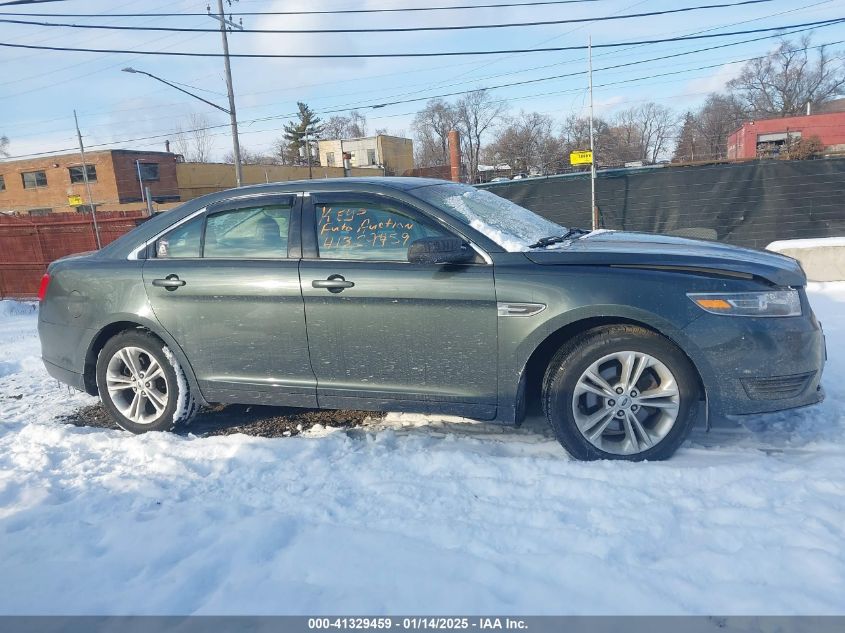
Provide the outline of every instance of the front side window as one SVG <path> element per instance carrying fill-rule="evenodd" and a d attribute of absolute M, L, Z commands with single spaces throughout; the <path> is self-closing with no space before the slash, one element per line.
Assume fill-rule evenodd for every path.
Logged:
<path fill-rule="evenodd" d="M 200 257 L 201 239 L 203 224 L 203 218 L 201 215 L 177 227 L 156 241 L 155 250 L 156 258 L 195 258 Z"/>
<path fill-rule="evenodd" d="M 407 261 L 407 249 L 413 241 L 425 237 L 441 237 L 449 235 L 446 231 L 431 224 L 421 222 L 389 202 L 350 202 L 317 203 L 317 237 L 320 258 L 386 261 Z"/>
<path fill-rule="evenodd" d="M 4 176 L 0 175 L 0 191 L 4 191 L 6 187 L 5 186 L 5 181 Z"/>
<path fill-rule="evenodd" d="M 331 167 L 335 166 L 335 153 L 333 152 L 327 152 L 326 155 L 326 160 L 327 166 Z"/>
<path fill-rule="evenodd" d="M 70 183 L 85 183 L 85 175 L 87 171 L 87 178 L 89 182 L 96 182 L 97 178 L 96 167 L 93 165 L 85 165 L 83 170 L 83 166 L 75 166 L 69 167 Z"/>
<path fill-rule="evenodd" d="M 159 180 L 159 165 L 156 163 L 139 163 L 138 166 L 139 176 L 142 181 L 155 181 Z"/>
<path fill-rule="evenodd" d="M 31 172 L 26 172 L 22 173 L 23 187 L 29 189 L 29 188 L 46 187 L 47 185 L 47 179 L 45 171 L 35 171 Z"/>
<path fill-rule="evenodd" d="M 367 152 L 367 164 L 370 165 L 375 165 L 376 163 L 376 153 L 375 149 L 368 149 Z"/>
<path fill-rule="evenodd" d="M 203 256 L 207 258 L 229 258 L 258 259 L 287 257 L 288 233 L 291 209 L 290 205 L 273 205 L 237 209 L 210 215 L 207 220 Z"/>

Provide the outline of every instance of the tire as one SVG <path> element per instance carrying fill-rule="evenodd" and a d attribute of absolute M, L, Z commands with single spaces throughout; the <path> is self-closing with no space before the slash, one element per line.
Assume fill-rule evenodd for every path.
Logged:
<path fill-rule="evenodd" d="M 629 325 L 610 325 L 590 330 L 574 338 L 561 347 L 549 364 L 542 385 L 543 411 L 557 438 L 570 455 L 579 460 L 615 459 L 632 461 L 665 460 L 672 456 L 687 438 L 694 424 L 699 396 L 699 383 L 696 371 L 684 353 L 668 339 L 645 328 Z"/>
<path fill-rule="evenodd" d="M 181 366 L 166 346 L 156 337 L 147 331 L 137 329 L 121 332 L 109 340 L 98 355 L 96 373 L 99 394 L 105 408 L 117 424 L 123 429 L 136 434 L 152 431 L 171 431 L 178 425 L 188 423 L 198 409 Z M 155 375 L 150 381 L 150 368 Z"/>

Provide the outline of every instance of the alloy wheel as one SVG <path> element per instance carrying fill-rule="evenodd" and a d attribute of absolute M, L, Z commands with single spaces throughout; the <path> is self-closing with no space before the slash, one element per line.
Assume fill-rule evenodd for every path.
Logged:
<path fill-rule="evenodd" d="M 124 417 L 137 424 L 146 425 L 156 422 L 164 413 L 168 403 L 170 391 L 167 377 L 160 364 L 153 355 L 144 349 L 128 345 L 116 351 L 109 361 L 106 370 L 106 389 L 113 404 Z"/>
<path fill-rule="evenodd" d="M 611 454 L 630 455 L 643 452 L 657 445 L 671 431 L 678 417 L 680 408 L 680 392 L 674 376 L 667 366 L 656 358 L 645 353 L 633 351 L 621 351 L 604 356 L 592 364 L 582 373 L 573 392 L 572 409 L 575 422 L 582 435 L 596 448 Z"/>

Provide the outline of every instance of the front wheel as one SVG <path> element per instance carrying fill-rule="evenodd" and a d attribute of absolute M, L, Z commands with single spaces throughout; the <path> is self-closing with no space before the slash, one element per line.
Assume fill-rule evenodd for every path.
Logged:
<path fill-rule="evenodd" d="M 669 458 L 686 439 L 694 424 L 699 390 L 696 372 L 688 359 L 672 342 L 649 330 L 636 326 L 619 325 L 596 328 L 580 335 L 561 348 L 549 364 L 543 384 L 543 406 L 545 414 L 561 443 L 572 456 L 578 459 L 660 460 Z"/>
<path fill-rule="evenodd" d="M 186 423 L 194 413 L 197 407 L 181 368 L 169 350 L 154 336 L 142 330 L 133 330 L 120 333 L 108 341 L 99 354 L 97 362 L 97 381 L 99 393 L 105 408 L 120 427 L 133 433 L 172 430 L 178 423 Z"/>

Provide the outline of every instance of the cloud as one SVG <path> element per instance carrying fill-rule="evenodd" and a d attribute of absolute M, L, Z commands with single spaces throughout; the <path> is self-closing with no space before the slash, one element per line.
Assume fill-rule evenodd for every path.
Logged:
<path fill-rule="evenodd" d="M 712 74 L 706 77 L 694 79 L 688 82 L 684 91 L 694 93 L 700 93 L 719 92 L 723 90 L 729 81 L 735 78 L 740 74 L 743 64 L 739 62 L 725 64 L 720 67 Z"/>

